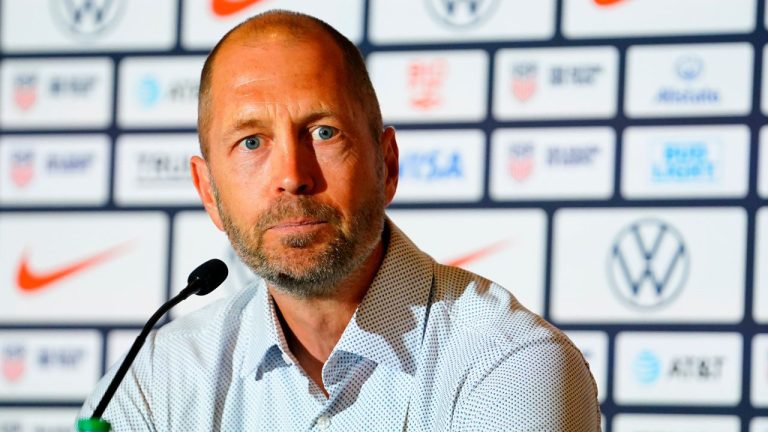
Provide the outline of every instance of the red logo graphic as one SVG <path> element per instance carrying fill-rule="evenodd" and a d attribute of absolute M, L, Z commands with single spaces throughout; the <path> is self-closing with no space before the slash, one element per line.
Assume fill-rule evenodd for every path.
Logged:
<path fill-rule="evenodd" d="M 615 5 L 621 3 L 626 0 L 594 0 L 594 3 L 598 5 L 599 6 L 610 6 Z"/>
<path fill-rule="evenodd" d="M 537 66 L 532 63 L 523 63 L 519 64 L 515 64 L 512 68 L 512 76 L 511 89 L 513 96 L 521 102 L 525 102 L 533 96 L 537 88 Z"/>
<path fill-rule="evenodd" d="M 235 14 L 263 0 L 212 0 L 211 3 L 213 13 L 219 16 L 224 17 Z"/>
<path fill-rule="evenodd" d="M 127 242 L 119 245 L 86 258 L 78 260 L 72 263 L 54 268 L 43 272 L 33 271 L 29 266 L 28 252 L 24 252 L 17 268 L 17 285 L 22 292 L 35 292 L 43 289 L 59 281 L 72 276 L 118 255 L 126 250 L 131 243 Z"/>
<path fill-rule="evenodd" d="M 455 257 L 452 259 L 443 261 L 445 265 L 460 267 L 470 264 L 481 259 L 506 247 L 510 240 L 501 240 L 461 256 Z"/>
<path fill-rule="evenodd" d="M 25 368 L 25 350 L 23 346 L 19 345 L 11 345 L 4 347 L 1 364 L 2 372 L 7 381 L 13 382 L 19 379 L 23 375 Z"/>
<path fill-rule="evenodd" d="M 26 152 L 19 152 L 12 154 L 11 158 L 10 175 L 12 181 L 20 188 L 26 186 L 32 179 L 34 175 L 34 154 L 31 152 L 24 151 Z"/>
<path fill-rule="evenodd" d="M 408 86 L 411 93 L 410 103 L 413 108 L 426 111 L 434 108 L 442 104 L 442 98 L 440 94 L 447 71 L 447 65 L 444 59 L 436 59 L 431 61 L 422 61 L 416 60 L 411 62 L 408 67 Z"/>
<path fill-rule="evenodd" d="M 509 149 L 507 164 L 508 173 L 515 181 L 525 181 L 531 174 L 534 167 L 534 148 L 532 144 L 526 144 L 519 144 L 511 146 Z"/>
<path fill-rule="evenodd" d="M 37 79 L 36 75 L 26 74 L 17 76 L 14 83 L 14 87 L 13 96 L 16 106 L 23 111 L 30 109 L 33 106 L 37 99 Z"/>

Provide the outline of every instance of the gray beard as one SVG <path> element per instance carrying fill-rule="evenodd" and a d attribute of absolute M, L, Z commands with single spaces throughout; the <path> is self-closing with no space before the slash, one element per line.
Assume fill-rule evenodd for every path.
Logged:
<path fill-rule="evenodd" d="M 243 230 L 235 224 L 219 199 L 219 193 L 212 182 L 215 198 L 224 229 L 240 259 L 254 272 L 276 289 L 299 298 L 326 298 L 334 295 L 340 282 L 355 270 L 369 257 L 381 238 L 384 226 L 384 200 L 383 191 L 372 196 L 364 202 L 359 212 L 350 219 L 348 233 L 342 228 L 341 215 L 335 208 L 314 201 L 306 195 L 276 202 L 259 220 L 255 226 Z M 335 235 L 332 241 L 312 257 L 311 262 L 299 268 L 264 249 L 262 234 L 266 227 L 285 218 L 297 216 L 310 216 L 327 220 L 335 229 Z M 283 247 L 293 249 L 303 249 L 312 243 L 314 233 L 288 236 L 282 240 Z"/>

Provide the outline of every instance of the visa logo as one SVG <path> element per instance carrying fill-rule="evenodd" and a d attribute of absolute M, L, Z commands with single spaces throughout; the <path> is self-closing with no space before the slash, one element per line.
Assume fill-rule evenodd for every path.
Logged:
<path fill-rule="evenodd" d="M 399 167 L 401 178 L 423 181 L 435 181 L 449 179 L 456 179 L 464 177 L 464 169 L 461 155 L 458 151 L 448 152 L 444 152 L 437 150 L 422 152 L 415 152 L 406 154 L 401 157 Z"/>

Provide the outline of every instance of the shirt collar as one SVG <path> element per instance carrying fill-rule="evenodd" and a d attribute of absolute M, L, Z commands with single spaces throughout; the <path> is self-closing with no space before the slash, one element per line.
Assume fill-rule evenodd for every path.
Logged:
<path fill-rule="evenodd" d="M 247 376 L 255 372 L 265 360 L 270 349 L 276 346 L 283 353 L 290 353 L 289 349 L 278 320 L 274 304 L 263 279 L 257 277 L 256 292 L 246 311 L 242 321 L 242 327 L 248 336 L 248 341 L 242 355 L 241 377 Z"/>
<path fill-rule="evenodd" d="M 388 218 L 387 227 L 390 234 L 385 256 L 374 280 L 333 351 L 340 350 L 356 354 L 393 369 L 405 372 L 411 375 L 415 374 L 424 332 L 428 301 L 432 285 L 434 261 L 415 246 Z M 269 350 L 276 345 L 284 353 L 290 352 L 278 320 L 274 304 L 264 282 L 260 281 L 257 291 L 246 312 L 242 322 L 250 335 L 248 346 L 244 353 L 241 370 L 242 376 L 250 375 L 263 363 Z"/>
<path fill-rule="evenodd" d="M 432 285 L 434 262 L 430 257 L 419 250 L 391 221 L 387 220 L 390 236 L 386 254 L 381 266 L 371 286 L 341 337 L 335 349 L 354 353 L 396 370 L 405 372 L 411 375 L 415 374 L 424 332 L 427 305 Z"/>

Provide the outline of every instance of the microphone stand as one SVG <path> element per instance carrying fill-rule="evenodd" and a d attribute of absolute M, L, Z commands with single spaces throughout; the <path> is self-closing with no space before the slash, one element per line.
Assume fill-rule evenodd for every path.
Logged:
<path fill-rule="evenodd" d="M 226 276 L 226 266 L 224 266 L 224 276 L 212 288 L 210 282 L 207 278 L 196 275 L 197 270 L 193 273 L 187 286 L 177 295 L 161 306 L 148 320 L 135 340 L 100 401 L 90 418 L 78 419 L 77 424 L 77 432 L 107 432 L 111 431 L 110 423 L 101 418 L 108 405 L 143 345 L 149 333 L 162 316 L 177 304 L 194 294 L 204 295 L 210 292 L 222 282 Z M 200 266 L 199 269 L 214 260 L 212 260 Z M 215 259 L 223 266 L 222 262 Z"/>

